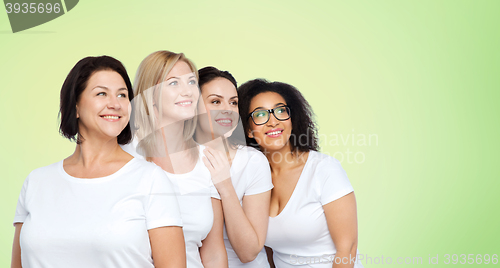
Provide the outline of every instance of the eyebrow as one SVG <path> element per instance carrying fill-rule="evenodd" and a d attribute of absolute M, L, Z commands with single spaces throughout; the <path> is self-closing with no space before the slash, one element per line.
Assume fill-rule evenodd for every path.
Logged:
<path fill-rule="evenodd" d="M 269 110 L 264 107 L 256 107 L 252 112 L 256 111 L 257 110 Z M 282 103 L 278 103 L 276 104 L 275 104 L 274 108 L 281 106 L 286 106 L 286 104 Z"/>
<path fill-rule="evenodd" d="M 92 90 L 93 90 L 97 88 L 101 88 L 107 90 L 109 90 L 109 88 L 105 86 L 103 86 L 97 85 L 99 86 L 95 86 Z M 120 91 L 124 90 L 128 91 L 127 88 L 121 88 L 117 90 Z"/>
<path fill-rule="evenodd" d="M 171 79 L 175 79 L 173 78 L 177 79 L 180 79 L 180 77 L 174 76 L 168 78 L 164 81 L 167 81 Z M 195 78 L 195 75 L 190 75 L 192 76 L 188 77 L 188 79 Z"/>
<path fill-rule="evenodd" d="M 216 94 L 211 94 L 207 96 L 207 98 L 210 97 L 214 96 L 224 99 L 224 97 L 220 95 Z M 233 97 L 228 98 L 230 99 L 234 99 L 239 97 L 237 96 L 233 96 Z"/>

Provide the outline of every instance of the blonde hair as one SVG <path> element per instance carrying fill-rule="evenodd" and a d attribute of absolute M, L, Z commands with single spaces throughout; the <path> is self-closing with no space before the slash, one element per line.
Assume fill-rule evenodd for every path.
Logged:
<path fill-rule="evenodd" d="M 154 52 L 147 56 L 140 64 L 137 71 L 134 83 L 134 98 L 133 102 L 134 108 L 134 114 L 131 118 L 133 123 L 134 133 L 139 142 L 137 149 L 142 154 L 148 159 L 153 156 L 164 156 L 163 149 L 165 148 L 158 143 L 158 132 L 162 118 L 161 112 L 155 113 L 155 109 L 162 111 L 162 102 L 155 100 L 160 100 L 162 94 L 161 83 L 166 80 L 168 74 L 176 63 L 180 61 L 187 63 L 198 81 L 198 73 L 195 65 L 182 53 L 177 53 L 164 50 Z M 197 116 L 185 121 L 183 131 L 183 138 L 189 148 L 197 146 L 192 138 L 196 128 Z"/>

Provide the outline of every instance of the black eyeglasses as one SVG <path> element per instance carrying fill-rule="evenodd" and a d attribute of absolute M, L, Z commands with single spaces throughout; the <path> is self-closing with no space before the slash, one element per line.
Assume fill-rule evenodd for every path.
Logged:
<path fill-rule="evenodd" d="M 272 113 L 276 119 L 280 121 L 284 121 L 289 119 L 291 114 L 290 112 L 290 108 L 288 106 L 284 105 L 285 106 L 280 106 L 273 109 L 265 110 L 266 109 L 260 110 L 256 110 L 251 113 L 250 112 L 249 118 L 251 117 L 255 125 L 262 125 L 268 122 L 270 118 L 270 114 Z"/>

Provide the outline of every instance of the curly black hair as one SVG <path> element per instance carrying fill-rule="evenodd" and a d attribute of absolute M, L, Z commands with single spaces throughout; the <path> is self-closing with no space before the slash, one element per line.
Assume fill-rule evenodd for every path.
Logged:
<path fill-rule="evenodd" d="M 242 120 L 245 133 L 249 133 L 250 129 L 250 103 L 254 97 L 261 93 L 270 92 L 274 92 L 282 96 L 291 110 L 291 119 L 292 127 L 291 136 L 289 141 L 291 146 L 291 151 L 307 152 L 311 150 L 318 151 L 319 149 L 317 133 L 318 134 L 316 123 L 314 121 L 314 114 L 311 107 L 300 92 L 294 86 L 280 82 L 270 82 L 264 79 L 253 79 L 241 85 L 238 90 L 239 103 L 238 103 L 240 115 Z M 255 148 L 260 149 L 259 145 L 256 140 L 245 135 L 246 139 L 247 145 Z"/>

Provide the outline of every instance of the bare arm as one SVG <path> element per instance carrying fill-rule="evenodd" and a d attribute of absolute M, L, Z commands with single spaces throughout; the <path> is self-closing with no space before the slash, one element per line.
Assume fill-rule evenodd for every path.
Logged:
<path fill-rule="evenodd" d="M 328 226 L 330 233 L 337 251 L 335 255 L 335 259 L 333 265 L 334 268 L 353 268 L 355 263 L 351 262 L 351 258 L 355 258 L 357 250 L 357 241 L 358 237 L 357 226 L 357 215 L 355 195 L 352 192 L 344 196 L 323 206 L 325 213 Z"/>
<path fill-rule="evenodd" d="M 228 268 L 228 259 L 227 254 L 224 243 L 223 236 L 223 222 L 224 224 L 223 215 L 221 201 L 212 197 L 212 205 L 214 213 L 214 220 L 212 228 L 210 232 L 202 243 L 202 247 L 200 249 L 200 255 L 204 268 Z"/>
<path fill-rule="evenodd" d="M 14 238 L 12 251 L 11 268 L 22 268 L 21 259 L 21 254 L 20 241 L 19 241 L 21 229 L 23 225 L 23 223 L 16 223 L 15 226 L 15 233 Z"/>
<path fill-rule="evenodd" d="M 152 257 L 154 261 L 154 266 L 157 268 L 168 268 L 172 267 L 179 268 L 186 268 L 186 254 L 184 238 L 182 228 L 177 226 L 169 226 L 165 227 L 161 227 L 148 230 L 152 252 Z"/>
<path fill-rule="evenodd" d="M 205 164 L 211 173 L 213 182 L 221 197 L 224 214 L 224 220 L 226 225 L 226 229 L 230 243 L 241 262 L 246 263 L 254 260 L 262 249 L 266 238 L 269 214 L 270 191 L 254 195 L 248 195 L 243 198 L 243 208 L 240 203 L 230 178 L 230 166 L 226 156 L 224 153 L 207 147 L 204 152 L 207 159 L 203 159 Z"/>
<path fill-rule="evenodd" d="M 243 197 L 243 207 L 241 206 L 238 198 L 230 180 L 226 180 L 216 185 L 221 197 L 224 214 L 226 229 L 230 243 L 241 262 L 246 263 L 254 260 L 262 249 L 266 238 L 269 216 L 270 191 L 254 195 L 248 195 Z"/>

